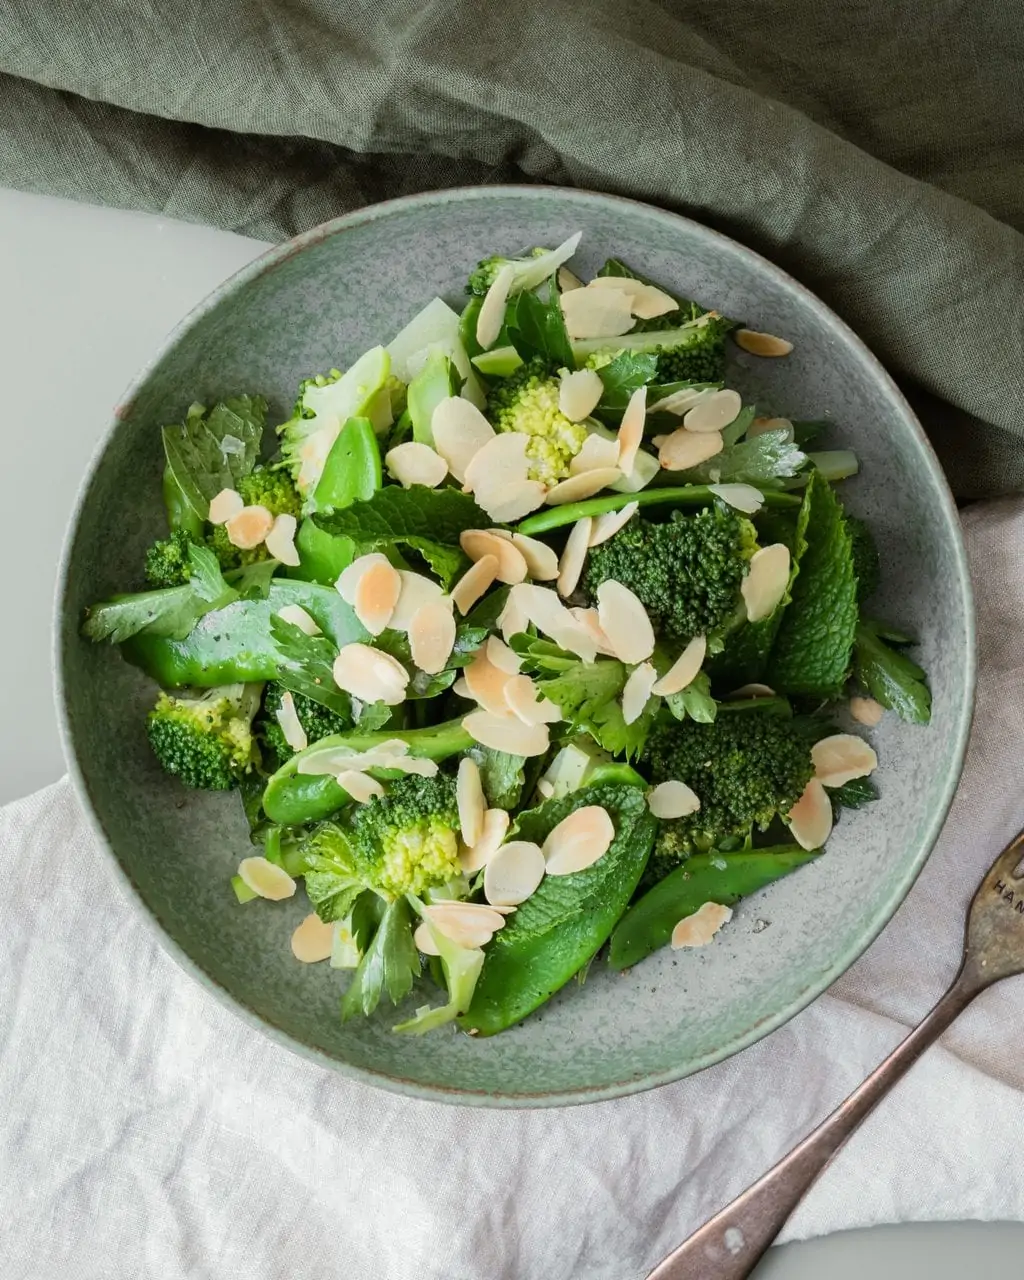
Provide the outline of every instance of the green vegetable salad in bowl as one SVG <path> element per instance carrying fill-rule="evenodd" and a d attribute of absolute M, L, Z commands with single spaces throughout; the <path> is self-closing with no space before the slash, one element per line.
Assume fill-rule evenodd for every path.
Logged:
<path fill-rule="evenodd" d="M 871 729 L 886 715 L 925 725 L 931 712 L 927 677 L 912 655 L 914 640 L 872 612 L 881 572 L 870 526 L 845 514 L 840 483 L 859 469 L 853 451 L 817 448 L 822 422 L 788 418 L 743 398 L 729 379 L 730 349 L 775 362 L 793 351 L 787 339 L 753 330 L 644 276 L 644 261 L 609 259 L 590 280 L 574 264 L 579 234 L 558 246 L 470 263 L 461 318 L 438 299 L 349 365 L 307 377 L 286 420 L 274 420 L 257 384 L 213 402 L 182 404 L 181 421 L 163 428 L 166 533 L 144 555 L 145 590 L 90 606 L 81 631 L 90 641 L 113 643 L 155 683 L 146 728 L 154 758 L 188 790 L 238 792 L 252 846 L 220 889 L 243 914 L 304 894 L 310 911 L 281 933 L 298 962 L 335 968 L 340 1019 L 379 1018 L 415 992 L 415 1006 L 386 1024 L 406 1036 L 454 1026 L 483 1038 L 518 1024 L 595 963 L 627 971 L 661 948 L 721 947 L 736 902 L 823 856 L 834 825 L 876 797 Z"/>

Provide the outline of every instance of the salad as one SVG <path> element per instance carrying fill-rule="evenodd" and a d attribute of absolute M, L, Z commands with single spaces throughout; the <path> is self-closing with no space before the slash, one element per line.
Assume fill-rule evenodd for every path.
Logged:
<path fill-rule="evenodd" d="M 268 431 L 268 403 L 252 391 L 190 408 L 164 431 L 163 493 L 170 530 L 145 555 L 146 589 L 89 608 L 83 635 L 113 644 L 160 687 L 146 727 L 157 762 L 187 787 L 238 792 L 254 846 L 225 888 L 245 911 L 304 892 L 312 909 L 290 936 L 296 960 L 352 971 L 339 985 L 342 1019 L 372 1015 L 385 997 L 397 1005 L 417 990 L 419 1005 L 394 1030 L 417 1034 L 454 1022 L 468 1034 L 493 1035 L 521 1021 L 597 958 L 622 971 L 661 948 L 709 945 L 741 899 L 821 855 L 840 812 L 873 800 L 876 754 L 863 734 L 888 711 L 919 724 L 930 718 L 926 675 L 907 653 L 913 638 L 870 615 L 880 561 L 868 527 L 845 512 L 835 485 L 858 469 L 851 451 L 813 449 L 824 423 L 778 417 L 784 406 L 754 406 L 728 385 L 731 354 L 785 359 L 793 347 L 681 297 L 612 258 L 586 284 L 568 267 L 581 236 L 556 247 L 482 261 L 470 272 L 462 314 L 436 297 L 387 344 L 302 383 L 291 416 Z"/>

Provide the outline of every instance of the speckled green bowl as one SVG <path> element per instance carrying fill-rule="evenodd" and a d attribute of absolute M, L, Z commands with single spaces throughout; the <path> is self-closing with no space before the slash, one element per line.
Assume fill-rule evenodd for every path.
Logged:
<path fill-rule="evenodd" d="M 734 1053 L 773 1030 L 824 990 L 870 944 L 906 894 L 934 844 L 959 776 L 972 707 L 974 647 L 968 578 L 955 508 L 934 456 L 895 385 L 857 338 L 817 298 L 759 256 L 692 222 L 630 201 L 569 190 L 521 187 L 460 190 L 395 201 L 334 221 L 266 254 L 226 283 L 184 321 L 126 395 L 86 479 L 66 546 L 58 608 L 58 681 L 69 767 L 97 835 L 170 952 L 207 988 L 276 1040 L 348 1075 L 411 1095 L 476 1105 L 525 1106 L 575 1103 L 618 1096 L 677 1079 Z M 527 1023 L 486 1042 L 450 1032 L 409 1039 L 391 1034 L 392 1013 L 342 1027 L 337 1016 L 341 976 L 326 966 L 302 967 L 289 954 L 289 932 L 307 909 L 302 901 L 238 907 L 227 879 L 249 848 L 238 796 L 186 793 L 154 765 L 143 731 L 154 690 L 114 650 L 81 641 L 77 629 L 84 605 L 138 584 L 143 548 L 163 530 L 160 425 L 179 419 L 188 403 L 251 390 L 268 395 L 272 421 L 282 421 L 303 375 L 345 364 L 368 345 L 387 339 L 434 294 L 457 301 L 469 265 L 486 254 L 559 241 L 578 228 L 584 231 L 580 264 L 585 273 L 613 253 L 685 294 L 796 342 L 792 358 L 773 362 L 740 355 L 731 380 L 764 407 L 796 417 L 827 417 L 862 457 L 863 473 L 843 488 L 851 509 L 872 519 L 886 567 L 880 612 L 918 635 L 934 693 L 934 723 L 924 730 L 887 717 L 876 733 L 881 802 L 842 819 L 822 859 L 744 904 L 713 947 L 696 953 L 659 954 L 622 977 L 595 965 L 584 987 L 573 983 Z"/>

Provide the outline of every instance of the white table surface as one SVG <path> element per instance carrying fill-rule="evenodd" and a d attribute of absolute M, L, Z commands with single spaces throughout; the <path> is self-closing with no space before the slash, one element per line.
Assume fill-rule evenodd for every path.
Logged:
<path fill-rule="evenodd" d="M 0 372 L 4 503 L 0 507 L 0 545 L 4 550 L 6 624 L 0 631 L 0 803 L 21 796 L 57 778 L 64 771 L 51 692 L 51 607 L 61 542 L 79 481 L 122 390 L 169 329 L 213 287 L 264 249 L 258 241 L 157 217 L 99 208 L 0 189 Z M 773 1250 L 756 1274 L 761 1280 L 1007 1280 L 1024 1275 L 1024 1225 L 961 1223 L 903 1226 L 855 1232 Z"/>

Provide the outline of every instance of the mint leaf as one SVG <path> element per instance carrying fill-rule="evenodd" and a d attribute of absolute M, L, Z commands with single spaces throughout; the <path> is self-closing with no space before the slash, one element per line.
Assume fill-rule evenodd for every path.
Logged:
<path fill-rule="evenodd" d="M 680 474 L 687 484 L 726 483 L 747 483 L 760 488 L 780 488 L 780 480 L 797 475 L 805 466 L 807 458 L 800 448 L 788 439 L 785 430 L 765 432 L 751 439 L 727 445 L 721 452 L 705 462 Z"/>
<path fill-rule="evenodd" d="M 800 569 L 791 587 L 791 601 L 786 609 L 768 663 L 767 682 L 781 692 L 822 697 L 838 696 L 847 677 L 858 619 L 857 585 L 853 562 L 851 538 L 845 524 L 842 507 L 830 486 L 814 473 L 809 481 L 807 493 L 806 550 L 797 555 Z"/>
<path fill-rule="evenodd" d="M 201 404 L 192 404 L 183 423 L 164 427 L 162 436 L 168 469 L 188 505 L 203 520 L 208 518 L 210 500 L 224 488 L 236 488 L 239 480 L 251 472 L 259 455 L 267 407 L 262 397 L 242 396 L 216 405 L 208 414 Z"/>
<path fill-rule="evenodd" d="M 539 356 L 559 367 L 575 368 L 575 359 L 564 321 L 556 277 L 549 280 L 547 300 L 542 299 L 535 292 L 522 292 L 510 301 L 506 309 L 505 324 L 511 344 L 524 359 Z"/>
<path fill-rule="evenodd" d="M 834 808 L 859 808 L 878 799 L 879 793 L 877 786 L 870 777 L 862 777 L 850 781 L 837 788 L 829 788 L 828 794 Z"/>
<path fill-rule="evenodd" d="M 350 697 L 336 685 L 333 675 L 333 664 L 337 654 L 337 647 L 323 635 L 309 636 L 299 627 L 274 614 L 270 618 L 270 634 L 281 660 L 276 679 L 286 689 L 306 696 L 340 716 L 351 719 L 352 710 Z"/>
<path fill-rule="evenodd" d="M 182 641 L 190 634 L 199 619 L 219 606 L 214 602 L 204 600 L 190 582 L 177 587 L 116 597 L 87 609 L 81 630 L 84 636 L 94 642 L 106 640 L 119 645 L 140 632 Z"/>
<path fill-rule="evenodd" d="M 887 627 L 864 619 L 857 627 L 854 651 L 854 676 L 881 705 L 894 711 L 903 719 L 911 723 L 924 724 L 929 722 L 931 714 L 931 695 L 925 680 L 925 672 L 909 658 L 886 642 Z"/>
<path fill-rule="evenodd" d="M 525 758 L 476 744 L 464 753 L 476 762 L 480 771 L 482 787 L 489 807 L 511 811 L 519 804 L 525 782 Z"/>
<path fill-rule="evenodd" d="M 411 990 L 420 968 L 418 952 L 413 941 L 410 909 L 404 897 L 389 904 L 342 1000 L 341 1019 L 345 1022 L 358 1015 L 369 1016 L 377 1007 L 385 990 L 393 1004 L 398 1004 Z"/>
<path fill-rule="evenodd" d="M 657 353 L 651 353 L 622 351 L 607 364 L 596 370 L 604 386 L 601 402 L 602 408 L 624 410 L 631 396 L 639 387 L 650 384 L 655 378 L 658 361 Z"/>

